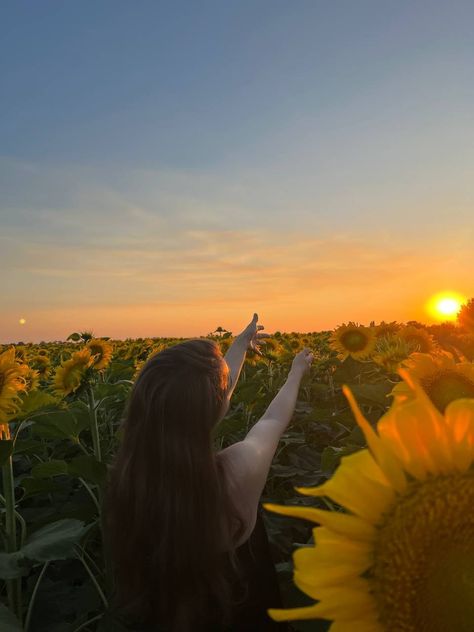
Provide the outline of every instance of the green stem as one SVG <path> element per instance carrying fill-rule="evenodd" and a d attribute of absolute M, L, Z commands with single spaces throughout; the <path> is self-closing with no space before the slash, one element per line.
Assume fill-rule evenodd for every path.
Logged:
<path fill-rule="evenodd" d="M 90 385 L 87 390 L 87 394 L 89 407 L 90 417 L 90 427 L 92 438 L 94 452 L 95 456 L 98 461 L 102 461 L 100 441 L 96 408 L 95 403 L 93 391 Z"/>
<path fill-rule="evenodd" d="M 28 607 L 27 613 L 25 618 L 24 631 L 27 632 L 29 627 L 35 599 L 38 588 L 44 574 L 50 562 L 51 561 L 46 561 L 38 577 L 33 590 Z"/>
<path fill-rule="evenodd" d="M 102 613 L 91 618 L 79 626 L 80 627 L 75 628 L 73 632 L 78 632 L 86 627 L 90 624 L 101 619 L 103 615 Z"/>
<path fill-rule="evenodd" d="M 26 529 L 27 529 L 25 520 L 23 518 L 19 512 L 15 510 L 15 515 L 19 522 L 20 523 L 21 531 L 20 548 L 22 547 L 26 538 Z M 5 498 L 1 493 L 0 495 L 0 499 L 2 503 L 6 506 L 6 502 Z"/>
<path fill-rule="evenodd" d="M 12 456 L 10 455 L 5 463 L 2 467 L 4 495 L 5 499 L 5 528 L 7 553 L 13 553 L 17 551 L 17 540 L 15 516 L 15 500 Z M 10 609 L 17 617 L 21 622 L 21 578 L 6 580 L 9 604 Z"/>
<path fill-rule="evenodd" d="M 83 556 L 79 555 L 78 557 L 84 566 L 91 579 L 94 584 L 103 603 L 106 609 L 108 608 L 108 603 L 107 599 L 104 594 L 92 571 L 85 560 Z"/>
<path fill-rule="evenodd" d="M 94 493 L 88 484 L 83 478 L 79 477 L 80 482 L 83 484 L 86 489 L 93 500 L 96 507 L 100 516 L 101 509 L 99 503 Z"/>

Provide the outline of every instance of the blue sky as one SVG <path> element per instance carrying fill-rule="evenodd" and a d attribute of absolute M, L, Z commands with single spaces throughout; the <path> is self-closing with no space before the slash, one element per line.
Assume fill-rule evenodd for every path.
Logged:
<path fill-rule="evenodd" d="M 220 324 L 236 330 L 256 308 L 273 329 L 313 330 L 353 320 L 422 318 L 421 307 L 426 294 L 447 288 L 473 294 L 472 271 L 474 134 L 474 5 L 470 2 L 435 2 L 204 1 L 188 2 L 3 2 L 0 11 L 0 253 L 4 306 L 0 315 L 0 340 L 65 338 L 73 329 L 88 325 L 99 335 L 199 335 Z M 28 321 L 21 329 L 17 323 L 21 315 Z"/>

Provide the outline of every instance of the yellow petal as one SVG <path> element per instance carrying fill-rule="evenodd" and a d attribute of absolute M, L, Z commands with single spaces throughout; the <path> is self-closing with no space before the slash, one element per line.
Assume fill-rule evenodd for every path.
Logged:
<path fill-rule="evenodd" d="M 359 619 L 370 614 L 375 614 L 376 607 L 373 599 L 369 592 L 369 586 L 367 581 L 362 579 L 358 579 L 342 585 L 317 590 L 319 600 L 318 607 L 319 617 L 330 619 L 347 620 Z M 307 594 L 314 588 L 302 577 L 295 573 L 294 581 L 298 588 Z"/>
<path fill-rule="evenodd" d="M 304 620 L 312 620 L 322 617 L 318 614 L 319 610 L 319 604 L 309 606 L 290 609 L 273 609 L 271 608 L 267 610 L 268 615 L 275 621 Z"/>
<path fill-rule="evenodd" d="M 466 399 L 453 400 L 447 407 L 445 413 L 446 426 L 453 455 L 454 467 L 459 471 L 464 472 L 470 467 L 474 460 L 474 399 Z"/>
<path fill-rule="evenodd" d="M 402 492 L 406 489 L 407 481 L 400 463 L 386 447 L 374 431 L 370 424 L 363 415 L 350 389 L 344 384 L 342 390 L 348 401 L 358 424 L 362 430 L 367 441 L 370 450 L 374 458 L 384 473 L 386 477 L 397 491 Z"/>
<path fill-rule="evenodd" d="M 329 627 L 329 632 L 384 632 L 384 629 L 375 616 L 368 616 L 356 621 L 355 620 L 345 621 L 336 621 Z"/>
<path fill-rule="evenodd" d="M 375 529 L 373 525 L 355 516 L 340 512 L 332 511 L 328 511 L 316 508 L 297 506 L 285 506 L 268 503 L 261 504 L 265 509 L 281 514 L 309 520 L 323 525 L 337 533 L 350 538 L 367 541 L 372 541 L 375 535 Z"/>
<path fill-rule="evenodd" d="M 392 487 L 388 485 L 386 478 L 367 450 L 363 450 L 342 458 L 340 464 L 331 479 L 316 487 L 302 488 L 296 488 L 299 492 L 309 495 L 329 497 L 355 514 L 373 524 L 378 524 L 382 514 L 393 501 L 394 491 Z"/>

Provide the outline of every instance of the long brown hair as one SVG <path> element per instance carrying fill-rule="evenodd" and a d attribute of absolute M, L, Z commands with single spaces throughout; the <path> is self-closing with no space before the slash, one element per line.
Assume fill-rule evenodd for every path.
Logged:
<path fill-rule="evenodd" d="M 223 552 L 222 543 L 227 534 L 235 531 L 237 540 L 245 528 L 227 491 L 225 476 L 213 449 L 212 430 L 223 413 L 228 389 L 229 371 L 216 342 L 206 339 L 196 339 L 174 345 L 153 356 L 146 362 L 136 380 L 129 397 L 123 422 L 123 435 L 114 463 L 110 468 L 104 504 L 103 521 L 106 552 L 113 570 L 115 607 L 136 621 L 147 624 L 160 624 L 173 631 L 197 630 L 211 608 L 226 624 L 233 598 L 229 571 L 240 574 L 233 547 Z"/>

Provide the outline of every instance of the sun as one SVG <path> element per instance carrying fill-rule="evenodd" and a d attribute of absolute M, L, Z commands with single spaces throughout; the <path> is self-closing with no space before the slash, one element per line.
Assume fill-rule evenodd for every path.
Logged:
<path fill-rule="evenodd" d="M 26 319 L 22 317 L 22 318 L 19 319 L 19 324 L 22 325 L 26 324 Z"/>
<path fill-rule="evenodd" d="M 431 297 L 427 303 L 426 307 L 429 314 L 437 320 L 442 321 L 456 320 L 457 315 L 461 307 L 467 300 L 464 296 L 456 292 L 441 292 Z"/>

